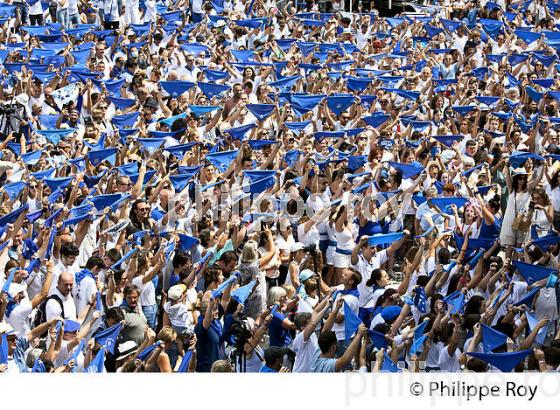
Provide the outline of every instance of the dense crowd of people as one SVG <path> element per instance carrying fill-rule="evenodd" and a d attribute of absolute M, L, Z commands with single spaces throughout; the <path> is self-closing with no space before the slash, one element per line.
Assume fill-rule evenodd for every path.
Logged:
<path fill-rule="evenodd" d="M 273 0 L 141 1 L 27 0 L 0 4 L 0 187 L 0 372 L 426 372 L 555 371 L 560 364 L 558 269 L 560 250 L 560 84 L 559 80 L 560 4 L 552 1 L 443 1 L 423 5 L 395 2 L 395 9 L 373 2 L 277 2 Z"/>

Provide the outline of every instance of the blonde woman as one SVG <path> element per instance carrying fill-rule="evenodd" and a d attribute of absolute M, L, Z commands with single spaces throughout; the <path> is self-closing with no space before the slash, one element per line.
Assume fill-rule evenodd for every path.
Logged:
<path fill-rule="evenodd" d="M 242 253 L 241 262 L 238 267 L 240 274 L 240 286 L 243 286 L 256 279 L 258 283 L 246 302 L 245 307 L 245 312 L 247 316 L 256 319 L 266 308 L 266 285 L 265 274 L 261 267 L 266 265 L 272 259 L 275 254 L 275 246 L 271 231 L 266 229 L 266 243 L 265 248 L 267 253 L 263 256 L 259 258 L 256 241 L 251 240 L 245 243 Z"/>

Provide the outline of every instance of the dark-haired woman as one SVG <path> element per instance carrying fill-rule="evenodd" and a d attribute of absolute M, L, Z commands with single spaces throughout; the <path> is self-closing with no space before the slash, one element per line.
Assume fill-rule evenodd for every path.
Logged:
<path fill-rule="evenodd" d="M 512 255 L 512 246 L 519 246 L 526 241 L 530 223 L 528 211 L 531 194 L 541 180 L 545 169 L 541 166 L 537 176 L 528 183 L 528 172 L 523 168 L 514 169 L 512 176 L 508 168 L 505 172 L 507 189 L 509 193 L 506 211 L 505 210 L 500 236 L 500 240 L 501 244 L 507 246 L 506 255 L 508 257 Z M 509 166 L 509 160 L 506 165 Z M 528 219 L 529 224 L 526 223 Z"/>

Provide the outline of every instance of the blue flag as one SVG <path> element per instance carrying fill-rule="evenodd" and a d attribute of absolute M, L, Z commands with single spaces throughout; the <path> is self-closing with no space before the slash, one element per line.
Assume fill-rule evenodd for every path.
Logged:
<path fill-rule="evenodd" d="M 492 328 L 485 324 L 482 324 L 482 340 L 483 348 L 485 352 L 490 352 L 496 348 L 506 343 L 508 336 Z"/>
<path fill-rule="evenodd" d="M 371 246 L 386 245 L 384 244 L 392 243 L 399 240 L 400 239 L 404 236 L 404 232 L 395 232 L 397 233 L 381 234 L 376 234 L 369 236 L 368 244 Z"/>
<path fill-rule="evenodd" d="M 177 371 L 179 373 L 186 373 L 188 370 L 193 354 L 192 350 L 187 350 L 184 355 Z"/>
<path fill-rule="evenodd" d="M 246 301 L 252 292 L 254 287 L 256 284 L 256 280 L 252 281 L 246 285 L 238 288 L 231 292 L 231 298 L 238 302 L 240 304 L 244 305 Z"/>
<path fill-rule="evenodd" d="M 548 321 L 546 326 L 543 327 L 539 330 L 535 339 L 535 343 L 540 344 L 538 345 L 543 345 L 548 332 L 548 328 L 550 323 L 550 321 Z M 531 332 L 536 327 L 539 322 L 535 316 L 534 313 L 531 313 L 527 311 L 525 314 L 526 316 L 529 329 Z"/>
<path fill-rule="evenodd" d="M 180 174 L 176 175 L 172 175 L 168 177 L 173 187 L 177 193 L 181 192 L 187 186 L 189 181 L 192 179 L 193 175 L 187 174 Z"/>
<path fill-rule="evenodd" d="M 114 354 L 117 338 L 123 326 L 120 322 L 111 327 L 103 330 L 94 336 L 95 341 L 112 354 Z"/>
<path fill-rule="evenodd" d="M 276 108 L 274 104 L 247 104 L 246 107 L 257 119 L 258 120 L 262 122 L 262 121 L 270 116 L 274 110 Z"/>
<path fill-rule="evenodd" d="M 232 286 L 235 280 L 236 280 L 236 276 L 232 275 L 220 285 L 213 291 L 211 293 L 212 298 L 217 298 L 221 297 L 221 296 L 228 287 Z"/>
<path fill-rule="evenodd" d="M 195 86 L 196 84 L 192 82 L 186 81 L 160 81 L 159 83 L 164 90 L 172 97 L 175 98 L 181 95 Z"/>
<path fill-rule="evenodd" d="M 87 369 L 86 370 L 87 373 L 103 373 L 104 371 L 105 351 L 105 347 L 101 347 L 101 348 L 98 352 L 95 357 L 90 363 Z"/>
<path fill-rule="evenodd" d="M 231 151 L 227 151 L 215 153 L 206 155 L 206 159 L 220 171 L 218 172 L 225 172 L 231 163 L 237 156 L 239 150 L 233 150 Z"/>
<path fill-rule="evenodd" d="M 354 96 L 350 95 L 333 95 L 326 97 L 327 105 L 332 112 L 337 115 L 340 115 L 353 105 L 354 101 Z"/>
<path fill-rule="evenodd" d="M 86 155 L 89 160 L 94 167 L 100 164 L 104 161 L 106 161 L 114 166 L 116 161 L 118 150 L 117 148 L 108 148 L 106 149 L 97 150 L 93 151 L 89 151 Z"/>
<path fill-rule="evenodd" d="M 23 190 L 26 185 L 26 183 L 22 181 L 19 181 L 4 185 L 4 190 L 9 197 L 12 202 L 16 202 L 15 201 L 19 196 Z"/>
<path fill-rule="evenodd" d="M 136 122 L 140 114 L 140 112 L 134 112 L 130 113 L 117 116 L 112 117 L 112 123 L 119 128 L 132 127 Z"/>
<path fill-rule="evenodd" d="M 513 264 L 520 274 L 530 286 L 535 282 L 543 279 L 548 278 L 551 273 L 558 274 L 558 270 L 556 269 L 546 267 L 527 263 L 516 260 L 517 261 L 513 261 Z"/>
<path fill-rule="evenodd" d="M 219 96 L 225 92 L 230 90 L 231 86 L 227 85 L 223 85 L 209 82 L 198 82 L 197 85 L 198 87 L 208 99 L 212 99 L 215 96 Z"/>
<path fill-rule="evenodd" d="M 388 355 L 385 351 L 384 353 L 384 357 L 382 365 L 380 369 L 381 372 L 387 372 L 396 373 L 401 371 Z"/>
<path fill-rule="evenodd" d="M 491 365 L 497 368 L 503 372 L 510 372 L 523 360 L 533 351 L 530 350 L 526 350 L 522 351 L 497 353 L 485 353 L 467 352 L 466 354 L 470 356 L 474 357 L 486 362 Z"/>
<path fill-rule="evenodd" d="M 361 320 L 354 312 L 346 302 L 344 302 L 344 317 L 345 339 L 346 343 L 349 343 L 352 337 L 358 329 L 360 324 L 362 324 Z"/>
<path fill-rule="evenodd" d="M 406 164 L 389 161 L 389 165 L 394 168 L 400 172 L 401 172 L 403 178 L 407 179 L 419 174 L 424 171 L 424 167 L 412 164 Z"/>

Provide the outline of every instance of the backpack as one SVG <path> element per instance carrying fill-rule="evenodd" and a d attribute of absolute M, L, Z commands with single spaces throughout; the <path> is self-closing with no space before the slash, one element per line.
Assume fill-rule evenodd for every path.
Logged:
<path fill-rule="evenodd" d="M 35 315 L 34 321 L 33 323 L 35 328 L 41 324 L 46 322 L 46 306 L 49 300 L 53 299 L 57 301 L 60 305 L 62 310 L 61 313 L 61 317 L 65 318 L 63 303 L 61 299 L 58 295 L 49 295 L 40 305 Z"/>

